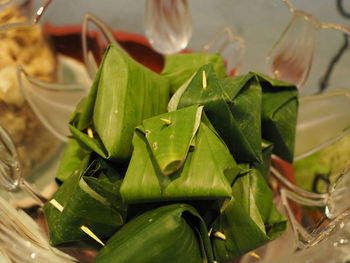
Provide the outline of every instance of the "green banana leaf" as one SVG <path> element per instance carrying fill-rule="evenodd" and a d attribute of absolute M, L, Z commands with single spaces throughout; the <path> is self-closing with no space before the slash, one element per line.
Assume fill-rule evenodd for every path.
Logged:
<path fill-rule="evenodd" d="M 279 236 L 286 228 L 287 224 L 287 220 L 278 212 L 273 203 L 271 191 L 264 179 L 256 169 L 252 168 L 238 177 L 232 187 L 233 195 L 232 199 L 226 203 L 225 208 L 221 215 L 214 221 L 211 237 L 215 259 L 219 262 L 226 262 L 238 257 L 246 252 L 254 249 Z M 217 231 L 225 235 L 226 240 L 214 236 Z"/>
<path fill-rule="evenodd" d="M 242 162 L 254 162 L 252 161 L 262 162 L 261 149 L 261 89 L 256 79 L 254 73 L 236 77 L 229 77 L 222 79 L 218 79 L 214 68 L 210 63 L 201 67 L 183 92 L 176 108 L 182 108 L 191 105 L 197 104 L 204 105 L 204 110 L 210 121 L 218 133 L 225 142 L 236 160 Z M 203 72 L 205 72 L 207 87 L 203 89 Z"/>
<path fill-rule="evenodd" d="M 173 94 L 189 79 L 197 72 L 200 67 L 204 65 L 209 63 L 213 64 L 214 69 L 218 76 L 221 78 L 226 76 L 226 71 L 222 57 L 218 54 L 190 53 L 192 54 L 179 54 L 169 55 L 165 57 L 165 65 L 161 75 L 167 78 L 170 82 L 170 86 L 171 94 Z"/>
<path fill-rule="evenodd" d="M 262 137 L 270 142 L 274 143 L 274 147 L 273 152 L 283 159 L 291 163 L 293 162 L 294 147 L 295 139 L 296 125 L 298 109 L 298 91 L 295 85 L 274 79 L 260 73 L 255 73 L 262 87 L 263 94 L 262 95 Z"/>
<path fill-rule="evenodd" d="M 87 227 L 99 238 L 103 240 L 109 237 L 117 231 L 124 223 L 126 215 L 126 207 L 121 201 L 119 190 L 121 183 L 121 177 L 116 170 L 100 158 L 96 158 L 83 173 L 73 173 L 62 185 L 53 197 L 64 209 L 61 212 L 49 202 L 44 207 L 44 212 L 49 229 L 50 243 L 55 246 L 69 246 L 73 243 L 88 243 L 96 245 L 98 243 L 80 229 L 83 225 Z"/>
<path fill-rule="evenodd" d="M 111 158 L 122 162 L 130 158 L 132 151 L 132 141 L 133 131 L 136 126 L 140 124 L 143 119 L 165 112 L 169 97 L 169 85 L 167 80 L 163 77 L 151 71 L 135 61 L 116 46 L 109 46 L 106 51 L 87 99 L 83 101 L 71 118 L 70 123 L 70 129 L 75 138 L 76 138 L 104 158 Z M 93 138 L 86 133 L 93 133 Z"/>
<path fill-rule="evenodd" d="M 165 175 L 173 173 L 181 168 L 186 158 L 194 137 L 196 134 L 201 122 L 202 114 L 202 107 L 193 106 L 195 107 L 190 107 L 180 112 L 165 114 L 161 116 L 157 116 L 143 121 L 142 125 L 139 129 L 146 135 L 145 138 L 149 146 L 153 156 L 159 167 L 161 172 Z M 170 123 L 164 123 L 168 121 Z"/>
<path fill-rule="evenodd" d="M 67 143 L 65 149 L 61 158 L 59 166 L 56 175 L 56 179 L 60 184 L 67 180 L 73 173 L 77 173 L 81 174 L 87 167 L 90 159 L 91 154 L 91 150 L 87 148 L 82 144 L 75 139 L 74 138 L 70 138 Z"/>
<path fill-rule="evenodd" d="M 268 184 L 269 175 L 270 171 L 271 159 L 273 149 L 273 145 L 271 142 L 264 140 L 262 140 L 262 146 L 261 144 L 262 150 L 262 162 L 254 162 L 254 166 L 260 173 L 265 179 L 265 180 Z"/>
<path fill-rule="evenodd" d="M 177 263 L 181 262 L 192 263 L 202 263 L 213 262 L 213 256 L 207 229 L 203 221 L 200 216 L 194 208 L 185 204 L 173 204 L 154 209 L 140 215 L 132 219 L 109 240 L 97 256 L 94 263 L 110 263 L 114 262 L 123 263 L 165 263 Z"/>
<path fill-rule="evenodd" d="M 180 110 L 160 115 L 144 121 L 142 126 L 137 128 L 133 139 L 134 151 L 127 171 L 121 187 L 121 193 L 123 200 L 127 203 L 150 202 L 176 200 L 215 199 L 232 196 L 230 184 L 234 179 L 238 171 L 234 160 L 227 148 L 220 138 L 210 126 L 202 113 L 202 108 L 195 105 Z M 161 120 L 170 120 L 168 125 Z"/>

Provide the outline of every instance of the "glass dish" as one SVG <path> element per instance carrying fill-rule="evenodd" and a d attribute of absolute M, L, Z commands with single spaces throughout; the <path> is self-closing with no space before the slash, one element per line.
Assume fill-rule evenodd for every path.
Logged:
<path fill-rule="evenodd" d="M 20 30 L 19 26 L 25 24 L 28 20 L 24 1 L 6 1 L 0 7 L 1 12 L 0 19 L 1 36 L 0 41 L 1 56 L 0 71 L 1 86 L 0 93 L 0 124 L 9 131 L 15 143 L 19 155 L 23 173 L 28 176 L 33 169 L 37 168 L 45 163 L 56 150 L 59 143 L 46 129 L 39 120 L 22 93 L 19 84 L 16 79 L 16 69 L 19 65 L 27 70 L 32 76 L 47 82 L 52 82 L 56 81 L 56 59 L 48 43 L 45 39 L 41 28 L 31 24 Z M 21 4 L 21 7 L 15 8 L 14 3 Z M 42 143 L 43 141 L 51 143 Z"/>

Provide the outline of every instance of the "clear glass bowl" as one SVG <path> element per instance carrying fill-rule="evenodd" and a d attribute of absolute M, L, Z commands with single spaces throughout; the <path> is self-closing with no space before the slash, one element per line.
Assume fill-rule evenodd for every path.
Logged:
<path fill-rule="evenodd" d="M 42 80 L 25 69 L 19 72 L 19 79 L 23 81 L 23 94 L 34 113 L 44 126 L 59 140 L 64 142 L 69 132 L 65 124 L 79 99 L 87 94 L 105 47 L 107 43 L 118 43 L 140 62 L 159 72 L 164 64 L 163 56 L 151 49 L 146 34 L 145 25 L 153 24 L 144 22 L 146 1 L 106 0 L 97 2 L 93 0 L 76 0 L 44 1 L 34 0 L 32 1 L 5 1 L 5 3 L 15 2 L 23 4 L 24 15 L 31 21 L 37 19 L 42 29 L 44 38 L 50 46 L 57 62 L 55 72 L 57 78 L 53 81 Z M 190 34 L 188 28 L 183 29 L 187 36 L 192 35 L 185 51 L 227 51 L 227 45 L 220 43 L 216 46 L 211 44 L 226 37 L 235 55 L 226 57 L 233 63 L 233 74 L 254 71 L 270 74 L 271 60 L 266 59 L 273 54 L 276 46 L 285 36 L 284 32 L 293 15 L 283 2 L 278 0 L 269 1 L 253 0 L 249 1 L 235 0 L 216 1 L 206 0 L 197 1 L 189 0 L 188 5 L 191 18 L 192 29 Z M 341 31 L 326 29 L 317 31 L 312 40 L 314 47 L 313 61 L 302 88 L 299 94 L 311 96 L 301 99 L 301 109 L 297 132 L 297 156 L 303 159 L 306 153 L 317 152 L 326 144 L 330 144 L 347 134 L 350 110 L 348 98 L 350 76 L 348 72 L 350 67 L 350 51 L 346 49 L 347 39 Z M 304 10 L 323 22 L 346 25 L 349 21 L 345 13 L 350 13 L 350 7 L 338 0 L 338 5 L 329 0 L 318 0 L 308 1 L 296 0 L 291 2 L 296 8 Z M 267 261 L 292 254 L 295 249 L 295 229 L 291 228 L 285 235 L 252 253 L 248 253 L 240 262 L 256 262 L 261 259 Z M 50 185 L 54 184 L 54 177 L 59 157 L 57 154 L 51 161 L 27 179 L 42 192 Z M 299 207 L 306 204 L 317 206 L 318 197 L 324 201 L 325 196 L 316 196 L 294 184 L 288 188 L 289 181 L 284 181 L 285 187 L 298 197 L 293 201 L 299 203 Z M 276 187 L 276 202 L 282 210 L 289 207 L 278 193 L 280 188 Z M 334 99 L 335 89 L 341 89 L 342 99 Z M 317 222 L 308 226 L 302 226 L 297 230 L 309 228 L 315 230 Z M 285 175 L 290 167 L 285 165 L 278 171 Z M 334 92 L 324 95 L 311 95 L 321 91 Z M 313 136 L 317 131 L 322 129 L 321 136 Z M 40 7 L 50 2 L 44 12 Z M 305 141 L 311 143 L 304 150 Z M 28 30 L 29 26 L 23 26 L 21 30 Z M 21 202 L 27 207 L 33 204 Z M 291 210 L 294 215 L 298 210 Z M 45 196 L 50 196 L 51 190 Z M 309 128 L 306 132 L 303 127 Z M 341 170 L 346 167 L 337 167 Z M 208 43 L 212 49 L 207 48 Z M 325 117 L 329 122 L 328 126 Z"/>

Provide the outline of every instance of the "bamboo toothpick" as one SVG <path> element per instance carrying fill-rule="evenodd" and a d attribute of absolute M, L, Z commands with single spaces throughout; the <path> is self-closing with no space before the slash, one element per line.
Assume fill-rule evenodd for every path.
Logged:
<path fill-rule="evenodd" d="M 226 240 L 226 237 L 223 233 L 219 232 L 215 232 L 213 235 L 218 238 L 224 240 Z"/>
<path fill-rule="evenodd" d="M 206 75 L 205 71 L 202 71 L 202 85 L 203 89 L 206 89 L 207 87 L 207 82 Z"/>
<path fill-rule="evenodd" d="M 51 204 L 58 210 L 61 212 L 62 212 L 64 208 L 63 207 L 63 206 L 54 199 L 52 199 L 48 202 Z"/>
<path fill-rule="evenodd" d="M 257 259 L 261 259 L 261 258 L 256 252 L 252 251 L 253 252 L 249 252 L 249 255 Z"/>
<path fill-rule="evenodd" d="M 92 129 L 90 128 L 88 128 L 87 131 L 87 133 L 90 138 L 94 138 Z"/>
<path fill-rule="evenodd" d="M 106 246 L 105 245 L 90 229 L 84 225 L 83 224 L 80 228 L 82 231 L 92 238 L 97 242 L 101 244 L 102 246 Z M 58 200 L 52 199 L 48 202 L 52 205 L 59 211 L 62 212 L 64 209 L 64 207 L 57 201 Z"/>
<path fill-rule="evenodd" d="M 80 228 L 81 230 L 91 237 L 96 241 L 102 245 L 102 246 L 106 246 L 105 245 L 91 230 L 87 227 L 83 225 Z"/>
<path fill-rule="evenodd" d="M 210 237 L 213 230 L 213 228 L 210 228 L 208 234 L 209 238 Z"/>
<path fill-rule="evenodd" d="M 171 120 L 163 118 L 161 118 L 159 119 L 167 125 L 170 125 L 171 124 Z"/>

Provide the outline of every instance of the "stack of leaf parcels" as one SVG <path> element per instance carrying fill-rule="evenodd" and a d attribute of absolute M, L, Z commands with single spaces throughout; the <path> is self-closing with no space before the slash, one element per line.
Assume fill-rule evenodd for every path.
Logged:
<path fill-rule="evenodd" d="M 275 209 L 272 193 L 268 185 L 268 172 L 272 152 L 287 161 L 292 162 L 298 101 L 296 86 L 275 80 L 261 74 L 254 73 L 228 78 L 220 55 L 196 54 L 174 55 L 167 57 L 164 72 L 159 75 L 141 66 L 116 46 L 110 46 L 106 52 L 88 97 L 79 104 L 69 123 L 72 135 L 65 152 L 56 179 L 62 184 L 53 199 L 60 209 L 51 202 L 44 207 L 51 243 L 56 246 L 96 247 L 100 250 L 95 262 L 143 262 L 227 262 L 279 236 L 286 228 L 286 219 Z M 82 230 L 82 226 L 87 227 L 106 246 L 102 247 Z"/>

